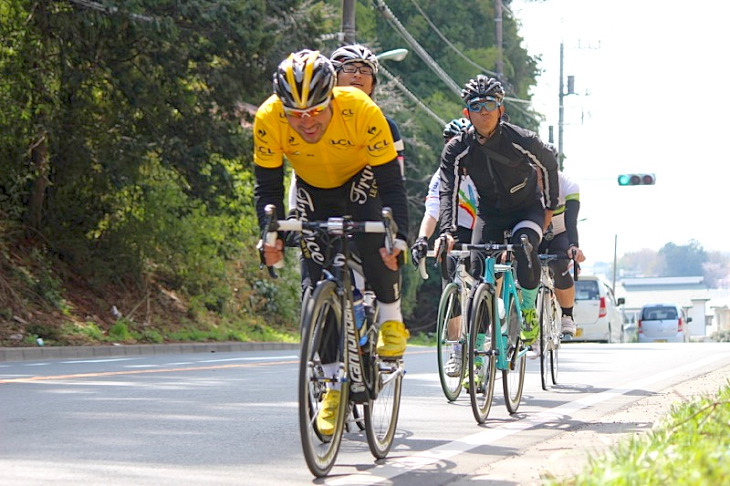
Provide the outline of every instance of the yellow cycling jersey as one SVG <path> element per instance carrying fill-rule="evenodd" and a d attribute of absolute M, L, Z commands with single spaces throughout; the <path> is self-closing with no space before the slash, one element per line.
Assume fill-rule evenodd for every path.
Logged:
<path fill-rule="evenodd" d="M 295 170 L 297 175 L 311 186 L 328 189 L 342 186 L 367 165 L 376 166 L 393 161 L 397 156 L 390 128 L 380 108 L 363 91 L 353 87 L 334 87 L 331 105 L 332 117 L 322 138 L 316 143 L 306 143 L 288 124 L 281 101 L 275 94 L 268 98 L 257 110 L 254 125 L 254 163 L 265 168 L 276 168 L 282 166 L 284 155 Z"/>

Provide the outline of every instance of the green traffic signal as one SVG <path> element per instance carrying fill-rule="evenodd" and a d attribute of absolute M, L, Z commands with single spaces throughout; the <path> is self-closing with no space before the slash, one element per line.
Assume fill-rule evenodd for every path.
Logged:
<path fill-rule="evenodd" d="M 618 176 L 618 182 L 619 186 L 649 185 L 654 185 L 656 181 L 656 178 L 654 174 L 645 174 L 622 174 Z"/>

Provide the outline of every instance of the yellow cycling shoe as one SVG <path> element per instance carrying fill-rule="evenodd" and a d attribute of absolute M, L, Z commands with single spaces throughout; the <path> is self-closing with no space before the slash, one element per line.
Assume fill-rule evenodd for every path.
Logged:
<path fill-rule="evenodd" d="M 377 353 L 382 358 L 401 358 L 405 352 L 407 340 L 410 336 L 409 332 L 405 327 L 404 323 L 396 321 L 386 321 L 381 326 L 379 332 L 377 346 Z"/>
<path fill-rule="evenodd" d="M 334 433 L 340 401 L 340 390 L 328 389 L 325 394 L 321 404 L 321 408 L 316 419 L 316 425 L 319 432 L 323 435 L 331 435 Z"/>

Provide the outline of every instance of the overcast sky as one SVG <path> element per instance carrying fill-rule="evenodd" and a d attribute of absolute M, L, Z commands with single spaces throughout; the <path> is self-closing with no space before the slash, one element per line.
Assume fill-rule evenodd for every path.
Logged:
<path fill-rule="evenodd" d="M 730 4 L 717 0 L 693 4 L 655 0 L 548 0 L 543 2 L 513 1 L 512 10 L 522 24 L 521 32 L 529 54 L 543 58 L 539 65 L 543 72 L 533 93 L 535 107 L 547 116 L 539 135 L 547 142 L 549 125 L 553 125 L 557 144 L 560 43 L 564 44 L 564 75 L 574 75 L 576 96 L 565 96 L 564 136 L 565 172 L 581 185 L 580 244 L 591 263 L 613 260 L 615 234 L 619 259 L 623 253 L 644 248 L 658 250 L 668 242 L 684 245 L 694 238 L 707 250 L 730 252 L 730 122 L 730 77 L 727 65 L 730 29 L 727 22 Z M 618 187 L 617 175 L 629 172 L 655 172 L 656 186 Z"/>

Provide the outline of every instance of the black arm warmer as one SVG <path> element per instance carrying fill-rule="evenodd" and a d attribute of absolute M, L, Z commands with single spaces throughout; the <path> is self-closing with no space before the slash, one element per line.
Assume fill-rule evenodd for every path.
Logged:
<path fill-rule="evenodd" d="M 384 207 L 390 207 L 392 211 L 394 220 L 398 227 L 397 237 L 409 243 L 408 232 L 409 234 L 409 222 L 406 193 L 399 164 L 396 158 L 392 161 L 382 165 L 372 167 L 378 186 L 378 190 Z"/>
<path fill-rule="evenodd" d="M 566 202 L 565 217 L 564 215 L 567 236 L 570 245 L 574 245 L 579 247 L 579 240 L 577 226 L 578 215 L 580 206 L 580 200 L 568 200 Z"/>
<path fill-rule="evenodd" d="M 276 208 L 277 219 L 284 219 L 284 170 L 283 166 L 276 168 L 264 168 L 254 164 L 254 170 L 256 182 L 254 189 L 254 195 L 259 227 L 263 229 L 266 219 L 264 209 L 267 204 L 274 204 Z"/>

